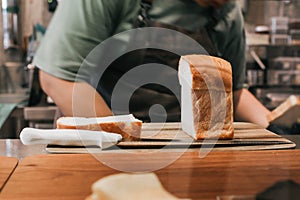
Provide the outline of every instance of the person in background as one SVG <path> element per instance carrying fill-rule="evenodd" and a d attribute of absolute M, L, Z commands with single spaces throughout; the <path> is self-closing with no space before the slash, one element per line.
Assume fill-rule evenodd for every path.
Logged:
<path fill-rule="evenodd" d="M 190 33 L 193 38 L 204 31 L 206 39 L 212 42 L 211 52 L 230 62 L 232 66 L 233 76 L 234 121 L 245 121 L 255 123 L 264 127 L 268 127 L 269 123 L 266 116 L 270 111 L 263 106 L 244 86 L 245 74 L 245 37 L 242 14 L 237 2 L 225 0 L 143 0 L 127 0 L 123 1 L 117 0 L 65 0 L 60 3 L 48 28 L 45 36 L 32 63 L 40 69 L 40 84 L 45 93 L 50 96 L 65 116 L 81 116 L 85 117 L 108 116 L 113 114 L 110 105 L 109 85 L 106 89 L 105 79 L 97 89 L 86 81 L 75 82 L 77 72 L 85 58 L 95 47 L 108 38 L 118 33 L 135 28 L 137 24 L 142 24 L 139 16 L 144 13 L 144 20 L 150 20 L 143 24 L 151 26 L 157 25 L 162 27 L 166 25 L 177 30 L 183 29 L 185 33 Z M 180 104 L 170 102 L 165 105 L 169 110 L 168 121 L 180 121 Z M 144 117 L 144 111 L 132 110 L 137 117 L 147 121 L 148 116 Z M 73 96 L 73 89 L 74 85 L 82 91 L 81 95 Z M 137 102 L 133 104 L 139 109 L 148 103 L 143 102 Z M 77 110 L 75 114 L 72 106 L 75 98 Z M 125 61 L 120 59 L 115 66 L 119 66 Z M 94 102 L 90 103 L 85 102 L 87 98 L 92 98 Z M 164 102 L 160 96 L 146 99 L 159 99 Z M 111 73 L 115 72 L 113 66 Z"/>

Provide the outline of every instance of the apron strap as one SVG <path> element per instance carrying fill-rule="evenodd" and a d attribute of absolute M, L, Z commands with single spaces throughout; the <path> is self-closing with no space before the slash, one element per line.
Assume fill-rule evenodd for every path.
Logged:
<path fill-rule="evenodd" d="M 211 15 L 208 24 L 207 23 L 206 28 L 212 27 L 216 26 L 217 23 L 220 19 L 221 15 L 220 13 L 220 9 L 216 9 L 212 7 L 210 9 Z M 154 0 L 141 0 L 142 15 L 145 19 L 149 19 L 148 14 L 149 9 L 151 9 L 153 1 Z M 182 0 L 184 1 L 186 0 Z"/>
<path fill-rule="evenodd" d="M 217 48 L 210 37 L 208 32 L 214 28 L 218 22 L 220 18 L 220 14 L 218 9 L 211 8 L 211 15 L 209 19 L 208 23 L 205 27 L 198 30 L 194 32 L 181 27 L 163 23 L 154 21 L 151 20 L 147 12 L 151 9 L 153 0 L 141 0 L 141 9 L 138 17 L 135 23 L 135 27 L 139 28 L 144 27 L 161 27 L 173 30 L 178 31 L 191 37 L 196 40 L 199 44 L 203 46 L 207 52 L 211 55 L 220 57 L 221 55 Z M 195 36 L 197 37 L 192 37 Z"/>

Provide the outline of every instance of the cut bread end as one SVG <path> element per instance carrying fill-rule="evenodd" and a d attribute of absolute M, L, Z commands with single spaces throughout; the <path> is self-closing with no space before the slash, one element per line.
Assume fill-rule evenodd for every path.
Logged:
<path fill-rule="evenodd" d="M 233 111 L 232 80 L 231 67 L 230 63 L 220 58 L 203 55 L 189 55 L 185 56 L 182 56 L 179 62 L 179 70 L 178 74 L 181 87 L 181 116 L 182 130 L 192 137 L 197 140 L 206 139 L 232 139 L 234 134 L 233 125 Z"/>
<path fill-rule="evenodd" d="M 80 117 L 62 117 L 58 119 L 56 123 L 58 129 L 79 129 L 97 131 L 103 131 L 121 134 L 123 139 L 138 140 L 141 135 L 142 121 L 137 119 L 131 114 L 127 115 L 123 115 L 104 117 L 94 117 L 90 118 Z"/>

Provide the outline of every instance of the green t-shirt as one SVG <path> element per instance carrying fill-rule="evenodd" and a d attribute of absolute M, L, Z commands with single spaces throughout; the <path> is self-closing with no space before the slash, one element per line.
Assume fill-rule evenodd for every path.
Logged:
<path fill-rule="evenodd" d="M 113 35 L 133 28 L 133 24 L 136 20 L 140 9 L 140 0 L 65 0 L 60 3 L 35 56 L 34 60 L 34 64 L 44 71 L 57 77 L 67 80 L 74 81 L 77 73 L 86 56 L 100 43 Z M 229 3 L 220 10 L 221 18 L 210 33 L 211 38 L 224 59 L 229 61 L 232 65 L 233 77 L 233 89 L 235 90 L 243 87 L 245 75 L 245 38 L 243 26 L 243 20 L 239 6 L 233 3 Z M 208 9 L 201 7 L 193 1 L 185 0 L 154 0 L 152 7 L 149 11 L 149 15 L 151 20 L 179 26 L 191 31 L 197 30 L 208 23 Z"/>

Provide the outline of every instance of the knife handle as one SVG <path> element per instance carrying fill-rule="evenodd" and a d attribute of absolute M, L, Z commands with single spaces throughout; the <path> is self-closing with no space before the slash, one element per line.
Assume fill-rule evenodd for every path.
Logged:
<path fill-rule="evenodd" d="M 120 134 L 109 133 L 101 131 L 78 130 L 72 129 L 42 129 L 28 128 L 24 128 L 20 135 L 21 142 L 26 145 L 37 144 L 53 144 L 58 145 L 81 146 L 90 146 L 94 145 L 102 147 L 102 143 L 116 143 L 123 138 Z"/>

